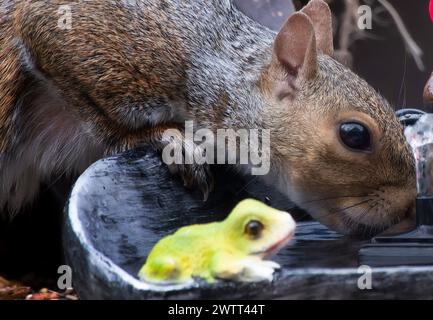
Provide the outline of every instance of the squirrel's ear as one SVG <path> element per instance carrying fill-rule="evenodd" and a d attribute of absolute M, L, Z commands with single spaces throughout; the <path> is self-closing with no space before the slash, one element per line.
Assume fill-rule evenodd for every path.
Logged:
<path fill-rule="evenodd" d="M 309 17 L 312 22 L 315 32 L 318 50 L 327 55 L 332 56 L 334 51 L 333 41 L 332 15 L 329 7 L 327 3 L 322 0 L 311 0 L 301 11 Z"/>
<path fill-rule="evenodd" d="M 317 72 L 317 60 L 316 41 L 314 29 L 310 19 L 304 13 L 298 12 L 290 16 L 275 39 L 274 48 L 274 54 L 279 63 L 284 67 L 289 74 L 297 76 L 299 74 L 308 79 L 313 78 Z"/>

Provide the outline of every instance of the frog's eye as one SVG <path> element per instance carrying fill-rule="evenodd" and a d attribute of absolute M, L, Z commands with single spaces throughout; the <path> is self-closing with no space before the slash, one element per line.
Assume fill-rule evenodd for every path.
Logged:
<path fill-rule="evenodd" d="M 256 220 L 250 220 L 245 227 L 245 233 L 252 239 L 257 239 L 261 237 L 262 232 L 264 228 L 264 225 L 260 222 Z"/>

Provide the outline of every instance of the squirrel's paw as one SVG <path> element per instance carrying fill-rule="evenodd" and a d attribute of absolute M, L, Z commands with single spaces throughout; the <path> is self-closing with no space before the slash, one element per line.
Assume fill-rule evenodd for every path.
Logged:
<path fill-rule="evenodd" d="M 168 157 L 171 161 L 167 162 L 170 173 L 180 175 L 186 188 L 198 187 L 203 194 L 205 202 L 207 200 L 209 195 L 213 188 L 213 179 L 207 159 L 205 151 L 201 147 L 189 142 L 185 140 L 184 133 L 180 130 L 173 129 L 171 130 L 165 131 L 161 138 L 155 142 L 153 142 L 157 149 L 162 150 L 162 158 Z M 172 153 L 175 154 L 176 161 L 172 162 Z M 201 160 L 198 162 L 195 160 L 197 159 Z"/>
<path fill-rule="evenodd" d="M 208 164 L 186 164 L 178 165 L 174 164 L 169 166 L 170 171 L 174 174 L 178 174 L 184 182 L 185 187 L 189 188 L 198 187 L 202 193 L 205 201 L 207 201 L 210 193 L 213 189 L 213 177 Z"/>

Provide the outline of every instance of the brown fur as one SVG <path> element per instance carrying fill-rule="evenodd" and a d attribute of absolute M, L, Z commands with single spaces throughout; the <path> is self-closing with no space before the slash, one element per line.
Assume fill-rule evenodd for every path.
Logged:
<path fill-rule="evenodd" d="M 7 206 L 12 212 L 32 199 L 37 189 L 26 184 L 30 179 L 33 184 L 52 179 L 63 173 L 77 175 L 93 161 L 105 155 L 131 148 L 141 143 L 150 143 L 159 150 L 169 143 L 161 138 L 166 128 L 180 128 L 185 120 L 195 120 L 199 127 L 217 128 L 262 128 L 271 130 L 271 174 L 266 178 L 322 222 L 342 232 L 353 233 L 385 228 L 407 217 L 413 202 L 414 190 L 414 172 L 411 154 L 403 136 L 401 127 L 388 104 L 365 82 L 331 58 L 333 49 L 330 10 L 322 0 L 312 0 L 302 11 L 291 16 L 278 35 L 252 21 L 235 9 L 229 0 L 193 0 L 79 1 L 72 3 L 73 25 L 71 31 L 57 28 L 58 7 L 63 1 L 33 1 L 18 0 L 5 2 L 0 12 L 0 178 L 0 206 Z M 339 120 L 360 120 L 368 126 L 374 138 L 374 150 L 370 153 L 355 153 L 343 147 L 336 134 Z M 211 177 L 207 167 L 192 165 L 172 168 L 181 175 L 187 185 L 197 184 L 207 194 L 211 188 Z M 365 203 L 348 208 L 362 198 Z M 182 133 L 175 140 L 182 145 Z"/>

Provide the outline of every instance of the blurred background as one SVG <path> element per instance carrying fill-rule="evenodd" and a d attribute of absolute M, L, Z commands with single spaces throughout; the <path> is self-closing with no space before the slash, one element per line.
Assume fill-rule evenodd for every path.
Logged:
<path fill-rule="evenodd" d="M 424 103 L 422 96 L 424 86 L 433 69 L 433 23 L 429 16 L 429 0 L 332 0 L 327 0 L 334 15 L 334 43 L 336 51 L 336 58 L 349 65 L 353 70 L 364 78 L 396 108 L 409 107 L 423 108 L 432 111 L 432 106 Z M 278 30 L 287 18 L 290 13 L 303 7 L 309 0 L 234 0 L 235 5 L 242 11 L 254 19 L 274 30 Z M 356 26 L 359 17 L 358 8 L 362 5 L 368 5 L 372 12 L 372 25 L 370 30 L 361 30 Z M 412 52 L 418 53 L 415 57 Z"/>

